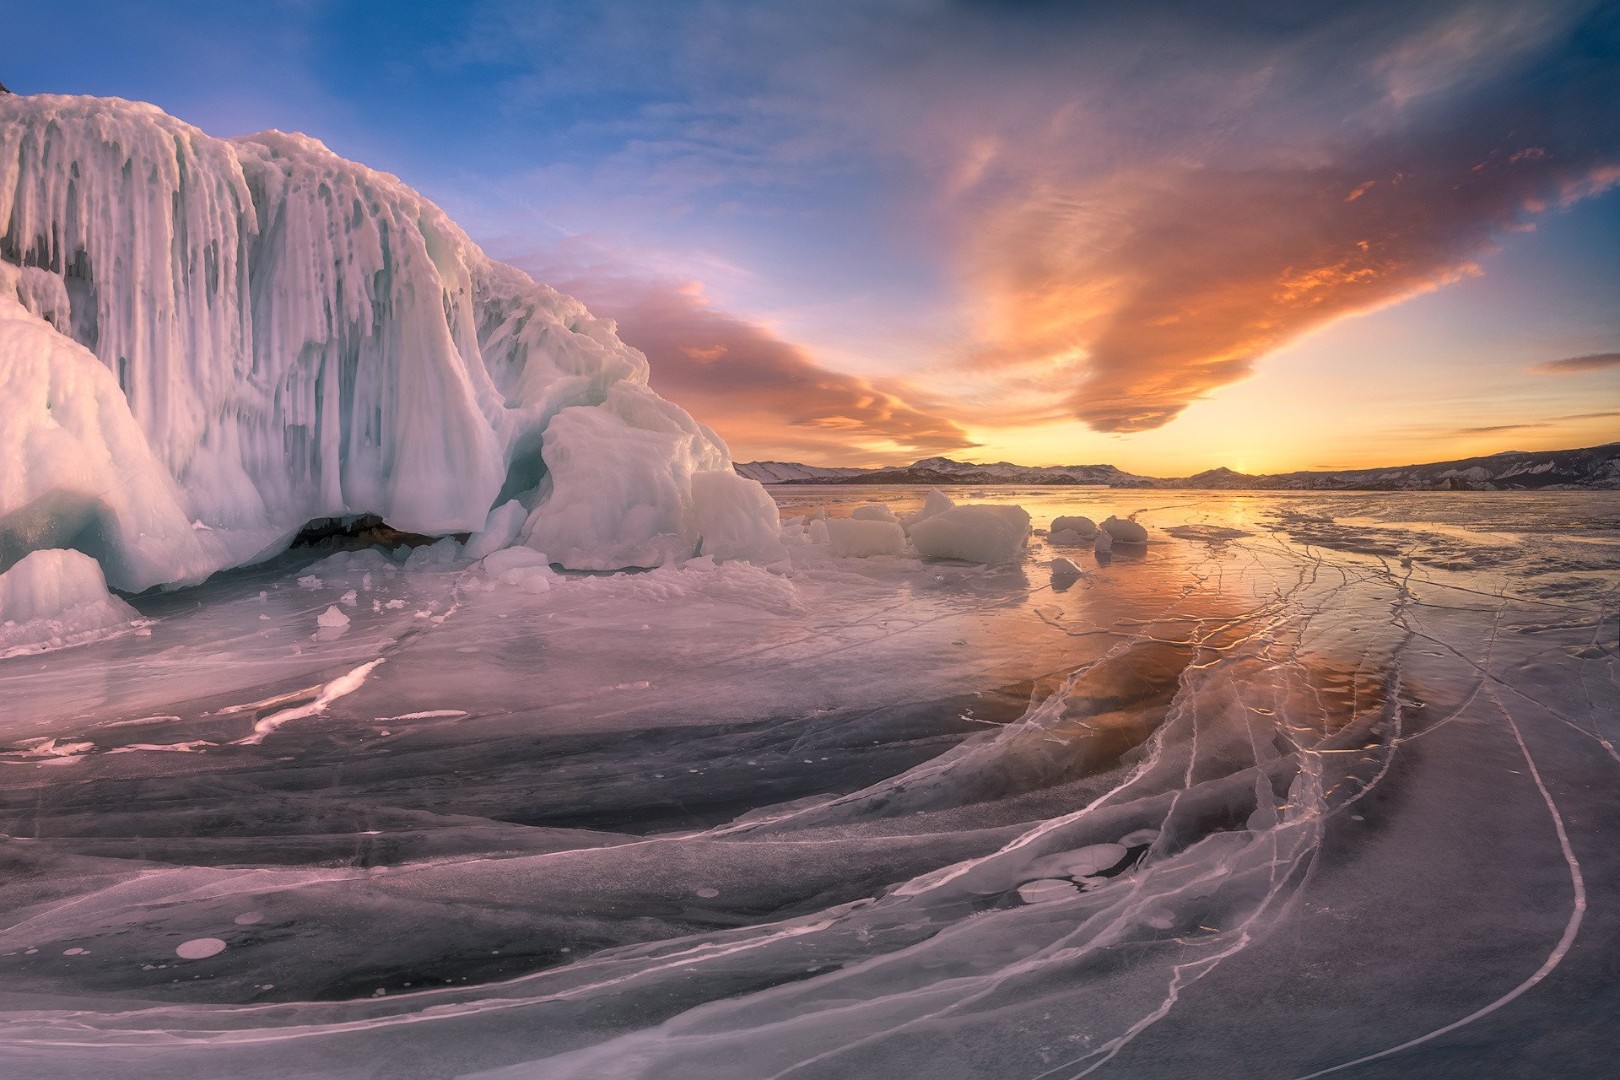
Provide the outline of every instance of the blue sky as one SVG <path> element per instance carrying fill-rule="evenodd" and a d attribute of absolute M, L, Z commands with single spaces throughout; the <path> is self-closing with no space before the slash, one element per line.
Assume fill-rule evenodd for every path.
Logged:
<path fill-rule="evenodd" d="M 1620 359 L 1547 375 L 1546 361 L 1620 353 L 1620 118 L 1620 15 L 1598 3 L 1116 4 L 902 0 L 886 3 L 287 3 L 85 3 L 17 6 L 0 47 L 0 78 L 18 92 L 88 93 L 146 99 L 218 136 L 275 128 L 310 132 L 344 155 L 398 175 L 444 206 L 487 249 L 584 298 L 652 358 L 655 385 L 725 433 L 737 455 L 843 463 L 898 461 L 933 453 L 1045 463 L 1101 461 L 1162 475 L 1222 464 L 1255 469 L 1362 464 L 1608 441 L 1620 427 Z"/>

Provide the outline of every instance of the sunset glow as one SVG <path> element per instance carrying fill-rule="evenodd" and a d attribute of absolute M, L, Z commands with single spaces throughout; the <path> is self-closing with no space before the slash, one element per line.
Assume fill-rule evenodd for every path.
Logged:
<path fill-rule="evenodd" d="M 99 17 L 42 4 L 11 14 L 16 40 L 47 41 L 72 29 L 79 63 L 64 68 L 50 49 L 8 54 L 4 78 L 19 91 L 90 93 L 151 100 L 218 135 L 295 127 L 398 175 L 444 205 L 488 251 L 583 299 L 652 359 L 653 385 L 720 431 L 737 457 L 871 465 L 937 454 L 1038 464 L 1103 462 L 1168 476 L 1223 464 L 1265 470 L 1403 462 L 1610 441 L 1619 429 L 1620 129 L 1613 6 L 1585 3 L 1367 4 L 1245 22 L 1191 3 L 1137 15 L 1104 4 L 718 5 L 699 18 L 676 5 L 579 4 L 564 13 L 520 3 L 408 4 L 412 18 L 384 17 L 368 4 L 283 2 L 259 9 L 168 5 L 162 15 L 98 3 Z"/>

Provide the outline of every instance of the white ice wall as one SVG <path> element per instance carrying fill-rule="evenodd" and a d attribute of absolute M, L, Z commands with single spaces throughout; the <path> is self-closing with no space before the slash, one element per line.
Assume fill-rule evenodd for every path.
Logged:
<path fill-rule="evenodd" d="M 634 386 L 651 401 L 645 358 L 578 303 L 489 258 L 441 211 L 395 178 L 342 160 L 312 138 L 275 132 L 231 140 L 215 139 L 145 103 L 81 97 L 0 95 L 0 262 L 14 265 L 0 289 L 0 317 L 17 340 L 0 346 L 1 381 L 26 368 L 31 387 L 45 375 L 94 399 L 100 430 L 59 448 L 67 456 L 86 443 L 140 442 L 131 462 L 113 462 L 99 472 L 57 457 L 0 457 L 0 560 L 14 558 L 55 502 L 94 503 L 105 519 L 97 555 L 113 585 L 128 589 L 184 581 L 276 551 L 310 519 L 374 512 L 401 530 L 436 533 L 478 530 L 494 502 L 534 488 L 544 470 L 541 452 L 568 456 L 547 437 L 552 417 L 572 406 L 601 406 L 614 386 Z M 623 516 L 645 517 L 667 497 L 620 478 L 624 514 L 595 513 L 593 529 L 568 533 L 579 565 L 599 567 L 628 556 L 661 558 L 681 547 L 619 536 Z M 131 469 L 144 475 L 153 460 L 174 489 L 165 496 L 187 529 L 166 520 L 156 534 L 135 525 L 111 494 Z M 37 393 L 23 401 L 7 398 L 2 440 L 40 439 L 52 422 Z M 672 483 L 688 483 L 692 468 L 729 468 L 724 443 L 708 437 L 692 465 L 675 464 Z M 81 371 L 88 349 L 108 378 Z M 138 535 L 151 550 L 138 559 L 128 549 Z M 645 470 L 643 439 L 628 468 Z M 80 530 L 74 546 L 95 546 Z M 614 459 L 596 470 L 614 476 Z"/>

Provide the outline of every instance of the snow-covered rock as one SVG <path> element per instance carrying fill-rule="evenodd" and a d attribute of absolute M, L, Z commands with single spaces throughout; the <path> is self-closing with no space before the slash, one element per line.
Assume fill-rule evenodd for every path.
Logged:
<path fill-rule="evenodd" d="M 906 536 L 898 522 L 850 518 L 826 520 L 825 524 L 833 555 L 840 557 L 865 558 L 880 555 L 901 555 L 905 554 Z"/>
<path fill-rule="evenodd" d="M 101 569 L 94 559 L 79 551 L 46 548 L 28 554 L 0 576 L 0 656 L 42 651 L 84 643 L 130 627 L 140 617 L 128 604 L 108 593 Z"/>
<path fill-rule="evenodd" d="M 485 532 L 491 508 L 525 494 L 531 529 L 566 542 L 547 547 L 565 565 L 594 568 L 657 564 L 691 555 L 691 473 L 731 468 L 721 440 L 647 388 L 647 360 L 580 304 L 485 256 L 443 212 L 395 178 L 342 160 L 314 139 L 277 132 L 217 140 L 145 103 L 80 97 L 0 95 L 0 266 L 0 359 L 0 567 L 29 549 L 72 545 L 96 557 L 112 584 L 127 589 L 198 580 L 214 570 L 272 555 L 311 519 L 376 514 L 399 530 L 430 534 Z M 605 510 L 583 513 L 582 454 L 602 455 L 584 472 L 605 483 Z M 577 418 L 611 403 L 610 416 L 594 428 Z M 569 477 L 548 476 L 562 458 Z"/>
<path fill-rule="evenodd" d="M 1012 562 L 1021 558 L 1026 548 L 1030 531 L 1030 517 L 1021 507 L 969 504 L 950 508 L 912 524 L 909 535 L 919 554 L 929 557 L 954 559 L 989 564 Z"/>

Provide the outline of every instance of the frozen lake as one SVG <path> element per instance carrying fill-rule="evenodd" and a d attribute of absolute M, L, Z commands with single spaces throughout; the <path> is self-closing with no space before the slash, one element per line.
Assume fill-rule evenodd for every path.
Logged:
<path fill-rule="evenodd" d="M 1369 494 L 953 489 L 956 499 L 1023 505 L 1041 528 L 1061 513 L 1137 515 L 1151 542 L 1099 557 L 1037 536 L 1022 564 L 998 567 L 886 557 L 841 560 L 791 527 L 787 576 L 737 563 L 504 585 L 467 561 L 304 550 L 195 588 L 133 600 L 148 623 L 135 633 L 62 652 L 0 660 L 0 1076 L 7 1080 L 329 1077 L 441 1078 L 1036 1078 L 1609 1076 L 1620 1053 L 1620 684 L 1620 493 Z M 878 501 L 913 510 L 924 489 L 774 488 L 786 519 Z M 1085 573 L 1055 582 L 1053 557 L 1070 557 Z"/>

